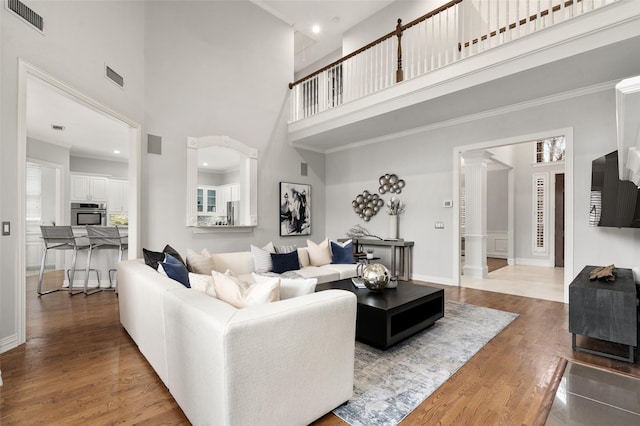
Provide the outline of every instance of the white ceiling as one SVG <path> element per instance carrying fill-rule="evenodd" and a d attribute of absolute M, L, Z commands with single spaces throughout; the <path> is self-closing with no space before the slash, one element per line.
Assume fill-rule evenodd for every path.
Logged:
<path fill-rule="evenodd" d="M 62 146 L 69 147 L 72 155 L 126 161 L 128 157 L 128 125 L 101 114 L 69 97 L 55 88 L 35 78 L 30 78 L 27 83 L 27 135 L 32 138 Z M 305 68 L 342 47 L 342 36 L 344 32 L 390 4 L 396 0 L 251 0 L 256 4 L 294 27 L 296 40 L 295 71 Z M 313 34 L 311 29 L 313 25 L 318 25 L 322 28 L 319 34 Z M 63 131 L 53 130 L 52 125 L 65 126 Z M 121 154 L 114 154 L 114 150 L 119 150 Z M 220 168 L 214 164 L 212 170 Z"/>
<path fill-rule="evenodd" d="M 209 147 L 198 149 L 198 170 L 203 171 L 217 173 L 222 173 L 229 172 L 233 170 L 239 169 L 242 160 L 247 158 L 240 153 L 226 147 L 213 146 Z"/>
<path fill-rule="evenodd" d="M 70 98 L 54 87 L 36 78 L 29 78 L 27 82 L 27 137 L 70 148 L 71 155 L 109 159 L 117 161 L 126 161 L 128 157 L 129 145 L 129 127 L 121 122 L 96 111 Z M 63 131 L 52 129 L 52 125 L 65 126 Z M 119 150 L 121 154 L 115 154 L 113 150 Z"/>
<path fill-rule="evenodd" d="M 294 68 L 296 72 L 307 67 L 338 49 L 342 48 L 342 39 L 343 33 L 390 4 L 396 0 L 344 0 L 340 1 L 326 0 L 251 0 L 256 4 L 292 26 L 296 32 L 296 51 L 301 50 L 295 55 Z M 319 25 L 322 29 L 317 35 L 312 32 L 313 25 Z"/>

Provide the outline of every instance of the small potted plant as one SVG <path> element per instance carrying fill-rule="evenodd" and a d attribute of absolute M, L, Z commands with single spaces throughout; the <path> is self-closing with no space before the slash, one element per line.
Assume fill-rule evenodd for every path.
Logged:
<path fill-rule="evenodd" d="M 368 248 L 366 250 L 365 248 L 366 258 L 369 259 L 373 259 L 374 255 L 374 249 Z"/>

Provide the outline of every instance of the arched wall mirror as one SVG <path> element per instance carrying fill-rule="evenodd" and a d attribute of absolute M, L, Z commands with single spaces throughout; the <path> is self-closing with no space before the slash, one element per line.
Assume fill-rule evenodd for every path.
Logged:
<path fill-rule="evenodd" d="M 227 136 L 205 136 L 203 137 L 188 137 L 187 142 L 187 226 L 203 228 L 244 228 L 257 226 L 257 150 Z"/>

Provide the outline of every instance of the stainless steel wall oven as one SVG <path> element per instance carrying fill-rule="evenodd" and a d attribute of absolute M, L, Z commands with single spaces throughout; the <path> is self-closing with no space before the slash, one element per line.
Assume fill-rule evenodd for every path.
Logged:
<path fill-rule="evenodd" d="M 107 217 L 106 212 L 107 211 L 105 203 L 71 203 L 71 226 L 80 226 L 91 225 L 106 226 Z"/>

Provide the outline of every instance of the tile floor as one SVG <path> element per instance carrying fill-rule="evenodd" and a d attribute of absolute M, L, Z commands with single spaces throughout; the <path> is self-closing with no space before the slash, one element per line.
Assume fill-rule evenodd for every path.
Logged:
<path fill-rule="evenodd" d="M 603 426 L 608 425 L 640 425 L 640 379 L 574 363 L 569 362 L 556 392 L 556 396 L 545 424 L 546 426 L 585 425 Z"/>
<path fill-rule="evenodd" d="M 553 301 L 564 302 L 564 268 L 554 268 L 534 266 L 516 265 L 509 265 L 489 273 L 488 278 L 482 279 L 474 278 L 462 275 L 461 280 L 461 286 L 482 290 L 491 291 L 527 297 L 531 297 L 541 299 Z"/>

